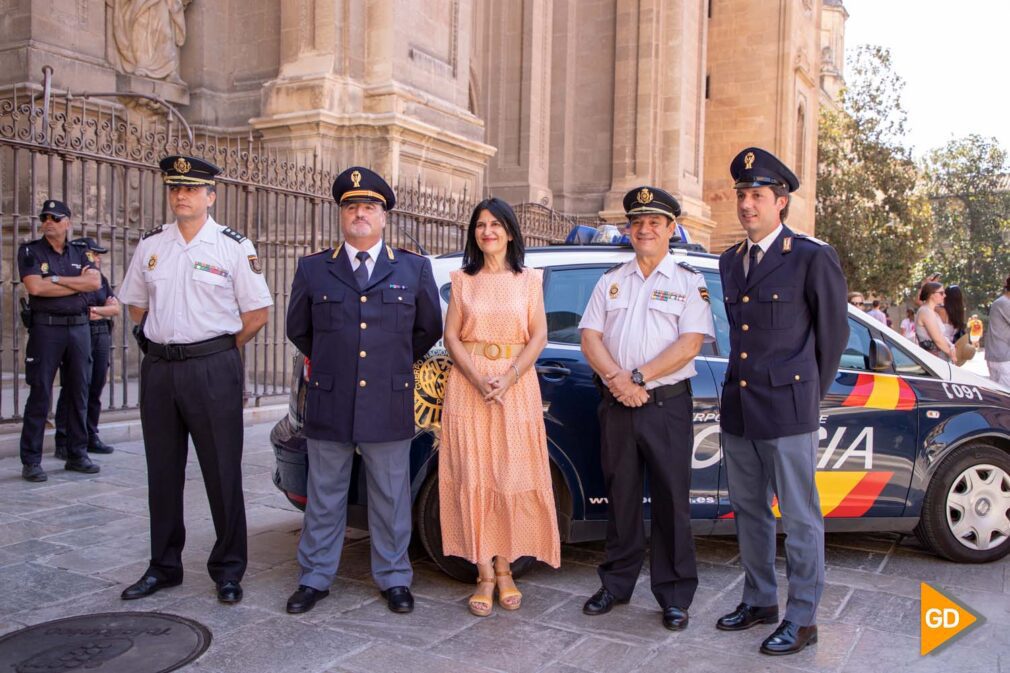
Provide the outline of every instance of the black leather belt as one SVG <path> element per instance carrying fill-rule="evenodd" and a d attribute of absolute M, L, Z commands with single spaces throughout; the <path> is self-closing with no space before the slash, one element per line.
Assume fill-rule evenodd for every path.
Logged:
<path fill-rule="evenodd" d="M 234 348 L 236 344 L 234 335 L 229 334 L 199 342 L 184 344 L 160 344 L 149 341 L 147 354 L 156 356 L 167 361 L 180 361 L 193 358 L 206 356 Z"/>
<path fill-rule="evenodd" d="M 33 326 L 43 325 L 56 326 L 74 326 L 87 324 L 89 321 L 88 315 L 84 314 L 74 315 L 64 315 L 32 312 L 32 322 Z"/>
<path fill-rule="evenodd" d="M 685 379 L 675 384 L 660 386 L 647 391 L 649 398 L 647 404 L 661 402 L 685 393 L 691 394 L 692 390 L 690 384 L 690 380 Z M 616 401 L 616 399 L 607 387 L 601 387 L 601 392 L 606 399 Z"/>

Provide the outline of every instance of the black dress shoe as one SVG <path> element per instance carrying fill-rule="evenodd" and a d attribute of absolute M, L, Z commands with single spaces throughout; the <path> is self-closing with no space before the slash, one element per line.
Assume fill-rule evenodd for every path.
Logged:
<path fill-rule="evenodd" d="M 100 438 L 95 438 L 89 445 L 87 449 L 88 453 L 103 454 L 112 454 L 115 448 L 105 443 Z"/>
<path fill-rule="evenodd" d="M 765 639 L 760 648 L 761 653 L 769 655 L 785 655 L 797 653 L 809 644 L 814 644 L 818 641 L 817 625 L 801 626 L 785 619 L 772 635 Z"/>
<path fill-rule="evenodd" d="M 629 601 L 618 599 L 604 587 L 602 587 L 587 600 L 583 607 L 584 614 L 592 616 L 606 614 L 612 609 L 615 604 L 624 604 Z"/>
<path fill-rule="evenodd" d="M 330 594 L 329 590 L 320 590 L 304 585 L 299 585 L 298 589 L 289 597 L 286 608 L 288 613 L 293 614 L 298 614 L 307 612 L 313 608 L 317 601 L 321 600 Z"/>
<path fill-rule="evenodd" d="M 414 608 L 414 599 L 408 586 L 397 586 L 381 591 L 382 596 L 386 598 L 388 607 L 392 612 L 404 614 L 412 612 Z"/>
<path fill-rule="evenodd" d="M 94 463 L 86 456 L 85 457 L 67 461 L 64 466 L 66 470 L 79 472 L 87 474 L 94 474 L 100 472 L 100 467 Z"/>
<path fill-rule="evenodd" d="M 759 624 L 772 624 L 778 622 L 778 606 L 759 607 L 749 605 L 741 602 L 734 611 L 719 618 L 716 625 L 718 629 L 726 631 L 736 631 L 748 629 Z"/>
<path fill-rule="evenodd" d="M 688 626 L 689 620 L 688 610 L 670 606 L 663 610 L 663 624 L 665 628 L 674 631 L 684 630 Z"/>
<path fill-rule="evenodd" d="M 47 481 L 48 477 L 46 473 L 40 464 L 31 464 L 29 465 L 23 465 L 22 472 L 22 477 L 25 481 L 34 482 L 43 482 Z"/>
<path fill-rule="evenodd" d="M 132 600 L 147 597 L 163 589 L 177 586 L 181 584 L 182 580 L 164 580 L 148 574 L 145 574 L 141 579 L 123 591 L 121 595 L 121 600 Z"/>
<path fill-rule="evenodd" d="M 243 591 L 239 581 L 235 580 L 228 580 L 218 584 L 217 596 L 220 603 L 233 604 L 240 602 L 243 596 Z"/>

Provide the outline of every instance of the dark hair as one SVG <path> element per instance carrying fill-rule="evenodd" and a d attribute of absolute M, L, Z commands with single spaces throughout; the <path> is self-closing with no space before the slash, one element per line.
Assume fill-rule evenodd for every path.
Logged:
<path fill-rule="evenodd" d="M 469 275 L 476 275 L 484 266 L 484 255 L 477 244 L 475 230 L 481 212 L 487 210 L 501 223 L 512 240 L 508 242 L 506 252 L 506 263 L 513 273 L 519 274 L 524 267 L 525 246 L 516 216 L 510 205 L 503 200 L 496 197 L 490 197 L 477 204 L 472 213 L 466 235 L 466 240 L 463 253 L 462 269 Z"/>
<path fill-rule="evenodd" d="M 963 292 L 958 285 L 949 285 L 946 290 L 946 295 L 944 303 L 944 307 L 947 313 L 949 322 L 954 328 L 956 333 L 964 330 L 966 325 L 965 320 L 965 309 Z"/>
<path fill-rule="evenodd" d="M 927 301 L 928 297 L 944 287 L 941 283 L 929 281 L 923 284 L 920 289 L 919 300 L 923 302 Z"/>
<path fill-rule="evenodd" d="M 914 317 L 915 313 L 915 311 L 911 308 L 907 308 L 906 311 L 906 315 L 910 317 Z"/>
<path fill-rule="evenodd" d="M 1010 292 L 1010 276 L 1008 276 L 1005 282 L 1004 289 L 1005 292 Z"/>
<path fill-rule="evenodd" d="M 879 308 L 880 304 L 880 301 L 878 300 L 873 300 L 872 303 L 872 307 L 875 308 Z"/>
<path fill-rule="evenodd" d="M 780 213 L 780 220 L 784 224 L 788 216 L 791 199 L 790 193 L 787 187 L 780 185 L 770 185 L 770 188 L 776 198 L 780 197 L 784 197 L 788 200 L 785 206 Z"/>

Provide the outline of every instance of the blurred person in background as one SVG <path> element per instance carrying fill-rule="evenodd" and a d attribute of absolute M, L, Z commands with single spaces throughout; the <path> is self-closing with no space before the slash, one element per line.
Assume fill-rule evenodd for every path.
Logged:
<path fill-rule="evenodd" d="M 1010 387 L 1010 275 L 1005 282 L 1002 294 L 990 305 L 989 316 L 988 333 L 985 340 L 985 356 L 990 378 L 999 384 Z"/>

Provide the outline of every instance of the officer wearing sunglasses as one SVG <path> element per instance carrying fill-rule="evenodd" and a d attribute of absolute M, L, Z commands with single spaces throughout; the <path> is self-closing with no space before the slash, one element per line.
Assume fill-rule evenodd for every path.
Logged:
<path fill-rule="evenodd" d="M 46 200 L 39 216 L 42 237 L 21 245 L 18 252 L 19 274 L 29 298 L 30 317 L 25 362 L 25 381 L 31 387 L 25 407 L 20 444 L 20 456 L 23 464 L 22 478 L 31 482 L 47 481 L 47 475 L 41 465 L 42 447 L 46 419 L 51 405 L 53 381 L 62 362 L 65 368 L 62 384 L 67 406 L 67 458 L 64 469 L 91 474 L 100 471 L 87 455 L 88 438 L 85 421 L 91 364 L 91 335 L 86 294 L 101 288 L 101 276 L 94 263 L 94 257 L 84 242 L 68 241 L 72 213 L 65 204 L 56 200 Z"/>

